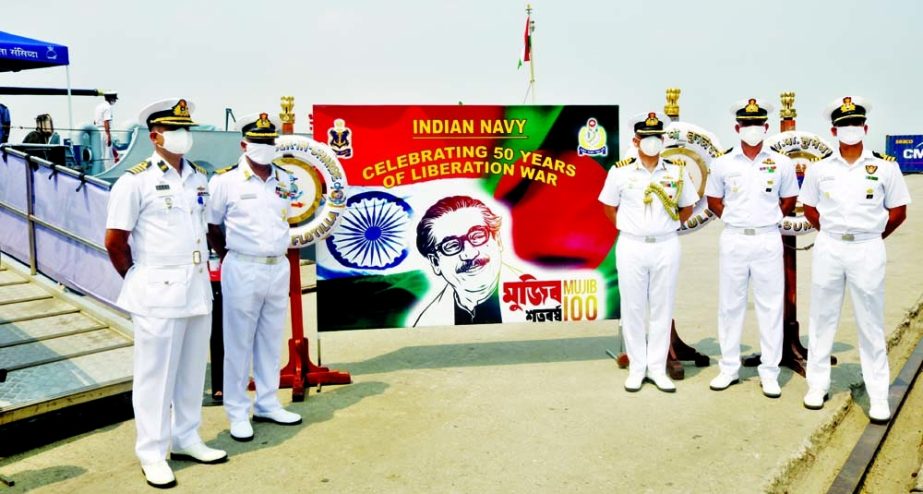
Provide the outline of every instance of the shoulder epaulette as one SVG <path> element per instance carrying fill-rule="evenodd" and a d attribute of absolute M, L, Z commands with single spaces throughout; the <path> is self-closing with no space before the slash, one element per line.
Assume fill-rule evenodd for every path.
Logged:
<path fill-rule="evenodd" d="M 228 172 L 238 167 L 239 163 L 234 163 L 234 164 L 224 168 L 216 170 L 215 174 L 223 174 Z"/>
<path fill-rule="evenodd" d="M 203 167 L 194 162 L 191 161 L 189 162 L 193 169 L 200 173 L 204 175 L 207 175 L 207 170 Z"/>
<path fill-rule="evenodd" d="M 877 158 L 887 161 L 896 161 L 896 158 L 892 156 L 882 153 L 876 152 L 871 153 Z"/>
<path fill-rule="evenodd" d="M 145 170 L 151 166 L 150 161 L 144 161 L 128 169 L 127 172 L 133 174 L 137 174 Z"/>
<path fill-rule="evenodd" d="M 613 165 L 613 166 L 617 168 L 620 168 L 631 164 L 635 162 L 637 158 L 635 157 L 630 157 L 617 162 Z"/>

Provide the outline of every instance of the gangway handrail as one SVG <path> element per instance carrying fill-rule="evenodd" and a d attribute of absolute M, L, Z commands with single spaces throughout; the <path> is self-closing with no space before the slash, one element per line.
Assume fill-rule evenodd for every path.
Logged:
<path fill-rule="evenodd" d="M 57 172 L 66 174 L 78 179 L 108 189 L 113 185 L 107 181 L 100 179 L 94 177 L 65 166 L 55 164 L 44 159 L 21 151 L 14 148 L 4 146 L 0 148 L 0 153 L 5 161 L 6 159 L 5 155 L 10 154 L 20 157 L 30 163 L 51 169 Z"/>
<path fill-rule="evenodd" d="M 33 196 L 34 184 L 33 165 L 51 169 L 53 173 L 62 173 L 76 178 L 82 182 L 90 183 L 108 190 L 112 186 L 107 182 L 60 165 L 57 165 L 41 158 L 5 146 L 0 148 L 0 154 L 5 162 L 10 154 L 22 158 L 31 170 L 25 173 L 26 185 L 26 210 L 23 211 L 13 205 L 0 200 L 0 208 L 7 210 L 26 220 L 28 226 L 29 244 L 29 260 L 30 274 L 37 275 L 37 260 L 35 234 L 36 225 L 46 228 L 69 239 L 103 253 L 107 252 L 103 246 L 66 229 L 54 225 L 35 215 Z"/>

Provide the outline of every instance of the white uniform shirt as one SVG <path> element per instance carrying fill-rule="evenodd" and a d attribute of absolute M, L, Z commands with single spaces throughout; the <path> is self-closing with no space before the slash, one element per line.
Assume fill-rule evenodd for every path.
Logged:
<path fill-rule="evenodd" d="M 184 160 L 181 175 L 155 152 L 151 157 L 146 168 L 137 167 L 121 176 L 110 191 L 106 228 L 129 231 L 134 264 L 126 275 L 117 304 L 129 312 L 146 316 L 167 318 L 186 317 L 211 313 L 212 296 L 208 274 L 205 268 L 208 252 L 205 236 L 206 231 L 205 214 L 208 196 L 206 175 Z"/>
<path fill-rule="evenodd" d="M 94 124 L 101 129 L 104 127 L 104 121 L 110 121 L 110 127 L 111 129 L 112 113 L 112 106 L 108 101 L 104 101 L 98 105 L 95 110 Z"/>
<path fill-rule="evenodd" d="M 782 214 L 779 204 L 780 197 L 795 197 L 799 192 L 794 164 L 791 159 L 781 154 L 766 150 L 765 146 L 752 161 L 746 156 L 739 146 L 730 152 L 715 159 L 712 163 L 706 183 L 705 195 L 722 199 L 725 207 L 722 217 L 724 224 L 739 228 L 763 227 L 778 224 L 782 219 Z"/>
<path fill-rule="evenodd" d="M 619 167 L 613 166 L 609 171 L 603 188 L 598 197 L 599 201 L 609 206 L 618 207 L 616 228 L 620 231 L 641 236 L 666 234 L 680 229 L 680 222 L 671 218 L 658 197 L 651 193 L 652 203 L 644 204 L 645 191 L 650 183 L 659 183 L 669 197 L 674 200 L 678 189 L 677 185 L 680 178 L 680 167 L 660 159 L 653 172 L 649 172 L 638 157 L 632 163 Z M 699 198 L 687 171 L 683 170 L 683 183 L 682 195 L 677 203 L 681 208 L 695 204 Z"/>
<path fill-rule="evenodd" d="M 866 233 L 879 234 L 884 231 L 889 217 L 888 209 L 910 204 L 911 200 L 905 181 L 897 163 L 875 157 L 871 151 L 864 149 L 858 160 L 852 166 L 842 158 L 837 150 L 829 157 L 809 166 L 802 185 L 800 200 L 803 204 L 815 207 L 819 212 L 822 231 L 839 235 L 844 234 Z"/>
<path fill-rule="evenodd" d="M 279 166 L 273 166 L 272 172 L 265 182 L 254 174 L 245 156 L 241 156 L 237 166 L 228 171 L 214 176 L 209 184 L 211 197 L 208 218 L 210 224 L 225 225 L 226 247 L 230 251 L 253 256 L 277 256 L 285 254 L 290 245 L 291 239 L 287 218 L 291 207 L 290 195 L 293 189 L 293 177 Z"/>

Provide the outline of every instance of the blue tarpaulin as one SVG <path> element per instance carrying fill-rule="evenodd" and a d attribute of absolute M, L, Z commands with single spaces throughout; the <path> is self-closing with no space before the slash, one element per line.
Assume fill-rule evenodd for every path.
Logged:
<path fill-rule="evenodd" d="M 57 66 L 65 66 L 69 64 L 68 48 L 62 45 L 15 35 L 0 31 L 0 72 L 16 71 Z"/>

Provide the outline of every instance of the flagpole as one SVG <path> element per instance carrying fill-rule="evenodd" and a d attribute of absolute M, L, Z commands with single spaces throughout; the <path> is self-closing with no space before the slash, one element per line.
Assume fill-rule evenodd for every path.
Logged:
<path fill-rule="evenodd" d="M 529 86 L 532 98 L 532 104 L 535 105 L 535 83 L 534 60 L 534 39 L 532 35 L 534 32 L 534 20 L 531 20 L 532 7 L 531 4 L 527 4 L 527 10 L 526 8 L 527 15 L 530 20 L 529 31 L 529 37 L 530 39 L 529 48 L 530 81 Z"/>

